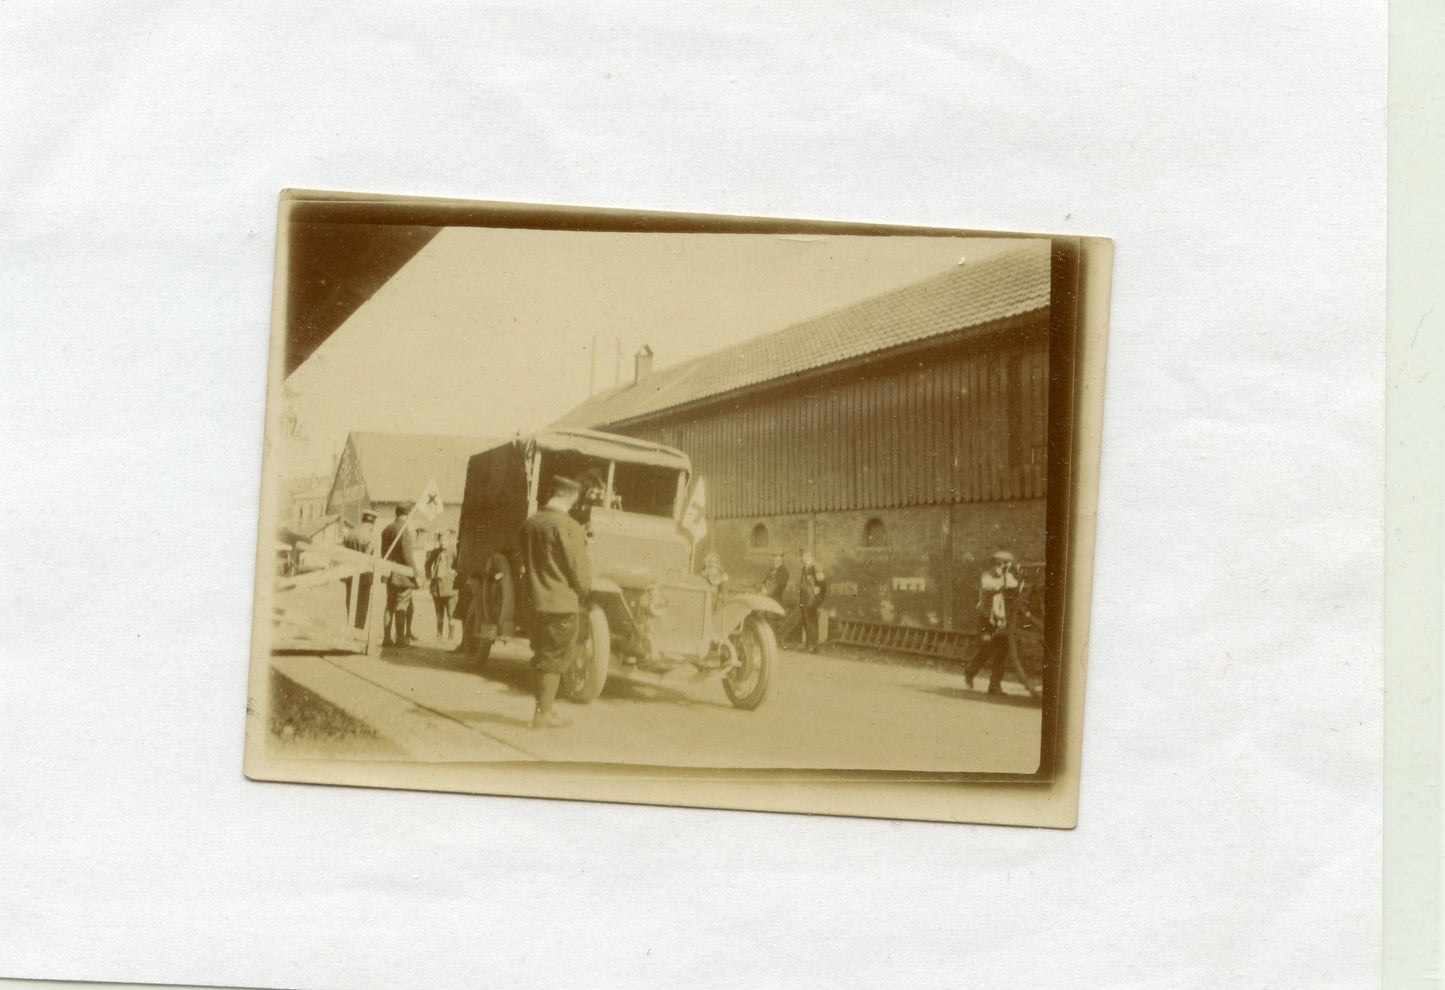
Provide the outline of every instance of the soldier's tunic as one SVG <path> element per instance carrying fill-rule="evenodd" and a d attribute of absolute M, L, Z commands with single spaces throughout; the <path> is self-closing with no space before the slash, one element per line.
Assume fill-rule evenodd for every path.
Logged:
<path fill-rule="evenodd" d="M 536 669 L 546 673 L 557 673 L 565 669 L 571 646 L 577 638 L 580 609 L 591 588 L 590 562 L 583 528 L 567 513 L 544 507 L 527 519 L 522 530 L 521 549 L 534 615 L 529 631 Z"/>
<path fill-rule="evenodd" d="M 772 599 L 781 606 L 784 593 L 790 577 L 789 570 L 782 564 L 770 568 L 764 578 L 761 587 L 762 593 Z"/>
<path fill-rule="evenodd" d="M 428 552 L 426 560 L 426 570 L 436 618 L 438 635 L 442 635 L 452 616 L 453 602 L 457 594 L 455 583 L 454 558 L 450 549 L 443 546 L 434 548 Z"/>
<path fill-rule="evenodd" d="M 411 530 L 402 528 L 405 521 L 404 517 L 388 525 L 384 530 L 381 542 L 389 561 L 411 568 L 415 572 L 420 570 L 414 551 Z M 404 610 L 411 605 L 412 591 L 419 586 L 414 576 L 397 573 L 392 573 L 388 580 L 391 601 L 388 606 L 395 610 Z"/>
<path fill-rule="evenodd" d="M 813 564 L 805 564 L 800 572 L 799 601 L 806 649 L 816 653 L 819 637 L 819 613 L 827 593 L 827 583 L 825 575 Z"/>
<path fill-rule="evenodd" d="M 997 575 L 989 568 L 981 574 L 977 614 L 980 643 L 974 658 L 965 666 L 965 675 L 970 688 L 976 675 L 987 665 L 990 669 L 988 694 L 1001 694 L 1003 673 L 1008 659 L 1019 581 L 1010 570 Z"/>
<path fill-rule="evenodd" d="M 371 573 L 361 573 L 357 580 L 359 599 L 357 605 L 354 626 L 359 629 L 366 629 L 368 617 L 373 577 Z M 350 532 L 343 538 L 342 545 L 348 549 L 371 556 L 375 551 L 371 528 L 366 528 L 359 531 Z M 346 596 L 346 608 L 350 614 L 353 579 L 347 577 L 344 581 Z"/>
<path fill-rule="evenodd" d="M 385 625 L 390 633 L 390 642 L 405 647 L 411 640 L 411 621 L 413 612 L 412 593 L 419 585 L 415 576 L 395 572 L 389 575 Z M 400 516 L 384 530 L 381 543 L 385 556 L 389 561 L 411 568 L 414 573 L 420 573 L 420 567 L 413 549 L 412 534 L 409 528 L 403 528 L 406 521 L 405 516 Z"/>

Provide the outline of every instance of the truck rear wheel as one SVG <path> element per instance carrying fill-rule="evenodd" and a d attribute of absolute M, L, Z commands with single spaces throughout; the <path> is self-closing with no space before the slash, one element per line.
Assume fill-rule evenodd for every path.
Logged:
<path fill-rule="evenodd" d="M 579 627 L 579 637 L 573 648 L 571 661 L 562 676 L 562 687 L 566 697 L 573 702 L 586 704 L 596 699 L 602 691 L 608 676 L 610 660 L 610 629 L 606 615 L 600 605 L 592 605 L 582 617 Z"/>
<path fill-rule="evenodd" d="M 489 557 L 484 568 L 481 580 L 481 600 L 484 616 L 479 620 L 496 626 L 497 635 L 510 635 L 515 609 L 515 587 L 510 564 L 505 555 L 498 553 Z"/>
<path fill-rule="evenodd" d="M 492 639 L 483 635 L 480 628 L 486 621 L 485 610 L 479 596 L 474 596 L 469 605 L 463 626 L 463 640 L 467 647 L 467 657 L 478 667 L 485 665 L 489 659 L 493 643 Z"/>

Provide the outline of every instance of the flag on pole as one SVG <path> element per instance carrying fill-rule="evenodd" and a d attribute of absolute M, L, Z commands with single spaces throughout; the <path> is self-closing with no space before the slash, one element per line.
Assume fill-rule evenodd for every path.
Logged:
<path fill-rule="evenodd" d="M 435 519 L 443 512 L 444 506 L 437 482 L 433 476 L 429 481 L 415 507 L 415 511 L 428 520 Z"/>
<path fill-rule="evenodd" d="M 705 519 L 706 497 L 704 478 L 698 477 L 693 484 L 680 524 L 692 537 L 694 546 L 704 538 L 708 530 Z"/>

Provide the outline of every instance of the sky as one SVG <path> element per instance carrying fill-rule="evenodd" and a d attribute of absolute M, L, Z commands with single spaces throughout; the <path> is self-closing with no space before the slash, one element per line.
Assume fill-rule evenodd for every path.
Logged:
<path fill-rule="evenodd" d="M 967 258 L 975 260 L 1017 244 L 1005 239 L 866 236 L 572 232 L 458 227 L 444 229 L 347 320 L 285 383 L 304 439 L 278 451 L 282 476 L 326 472 L 351 429 L 503 438 L 545 426 L 587 398 L 589 385 L 589 352 L 598 338 L 597 389 L 613 385 L 618 341 L 622 352 L 621 381 L 631 381 L 636 349 L 649 344 L 659 369 L 928 277 Z"/>

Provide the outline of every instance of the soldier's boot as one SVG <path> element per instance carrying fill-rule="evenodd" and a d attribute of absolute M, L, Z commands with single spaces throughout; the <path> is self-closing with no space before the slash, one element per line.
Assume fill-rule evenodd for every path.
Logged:
<path fill-rule="evenodd" d="M 570 720 L 565 719 L 555 713 L 553 707 L 560 684 L 560 673 L 540 673 L 537 678 L 537 702 L 531 725 L 534 729 L 563 727 L 570 724 Z"/>
<path fill-rule="evenodd" d="M 1001 695 L 1004 693 L 1002 684 L 1003 678 L 1003 669 L 1002 656 L 1000 655 L 995 661 L 991 669 L 987 695 Z"/>

